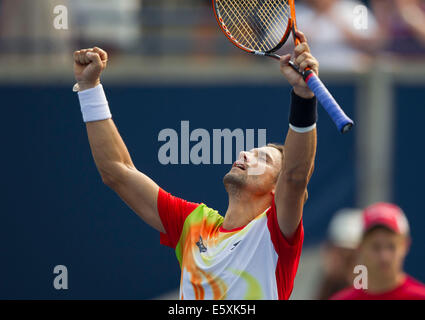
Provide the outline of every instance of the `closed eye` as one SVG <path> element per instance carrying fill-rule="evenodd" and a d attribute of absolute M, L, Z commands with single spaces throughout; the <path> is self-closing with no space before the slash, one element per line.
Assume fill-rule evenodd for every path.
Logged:
<path fill-rule="evenodd" d="M 261 152 L 261 156 L 259 156 L 259 152 L 258 149 L 255 149 L 254 154 L 255 152 L 255 156 L 258 160 L 263 161 L 265 160 L 266 163 L 273 164 L 273 160 L 269 154 L 269 153 L 263 151 Z M 265 159 L 264 157 L 265 154 Z"/>

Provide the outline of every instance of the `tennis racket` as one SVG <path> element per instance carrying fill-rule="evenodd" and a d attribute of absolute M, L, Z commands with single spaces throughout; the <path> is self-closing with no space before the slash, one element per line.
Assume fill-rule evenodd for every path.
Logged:
<path fill-rule="evenodd" d="M 230 41 L 239 48 L 249 53 L 262 56 L 267 56 L 280 60 L 280 56 L 273 53 L 282 47 L 292 33 L 296 47 L 301 42 L 296 35 L 297 30 L 294 0 L 212 0 L 215 16 L 220 27 L 223 32 Z M 330 116 L 340 132 L 344 133 L 349 131 L 352 127 L 354 123 L 345 113 L 316 74 L 310 68 L 306 68 L 301 74 L 308 86 L 316 96 L 321 104 Z M 289 63 L 295 70 L 299 72 L 297 67 L 291 60 Z"/>

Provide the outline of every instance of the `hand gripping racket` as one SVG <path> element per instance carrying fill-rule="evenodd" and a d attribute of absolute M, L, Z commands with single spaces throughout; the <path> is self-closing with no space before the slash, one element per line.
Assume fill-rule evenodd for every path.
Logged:
<path fill-rule="evenodd" d="M 294 0 L 212 0 L 215 14 L 218 23 L 222 31 L 231 42 L 239 48 L 252 54 L 263 56 L 268 56 L 280 60 L 280 56 L 274 53 L 283 46 L 292 32 L 294 40 L 296 46 L 301 42 L 296 35 L 296 21 Z M 307 84 L 334 122 L 340 132 L 344 133 L 349 131 L 352 127 L 354 123 L 344 112 L 319 78 L 310 68 L 306 68 L 301 74 Z M 290 64 L 297 72 L 298 69 L 291 60 Z"/>

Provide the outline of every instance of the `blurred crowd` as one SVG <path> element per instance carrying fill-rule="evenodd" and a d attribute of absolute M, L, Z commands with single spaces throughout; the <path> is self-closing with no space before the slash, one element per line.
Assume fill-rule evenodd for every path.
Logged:
<path fill-rule="evenodd" d="M 314 298 L 324 300 L 330 299 L 337 300 L 425 300 L 425 285 L 412 277 L 404 271 L 404 262 L 411 245 L 411 241 L 409 224 L 406 216 L 402 209 L 396 205 L 391 203 L 378 202 L 367 207 L 363 210 L 347 208 L 336 212 L 329 225 L 327 241 L 322 245 L 322 273 L 320 286 Z"/>
<path fill-rule="evenodd" d="M 71 0 L 44 0 L 40 1 L 26 0 L 0 0 L 0 54 L 56 54 L 67 53 L 74 48 L 91 46 L 95 44 L 115 53 L 149 55 L 178 55 L 182 56 L 201 55 L 209 56 L 234 55 L 236 50 L 227 42 L 219 31 L 211 7 L 211 0 Z M 317 0 L 296 0 L 298 26 L 308 37 L 313 54 L 317 56 L 323 68 L 350 69 L 359 67 L 375 56 L 380 55 L 398 56 L 422 59 L 425 55 L 425 0 Z M 68 8 L 69 30 L 55 30 L 52 22 L 55 16 L 53 10 L 56 5 L 63 5 Z"/>
<path fill-rule="evenodd" d="M 313 52 L 321 63 L 322 67 L 342 69 L 352 69 L 367 64 L 368 60 L 376 55 L 407 56 L 411 58 L 425 58 L 425 0 L 370 0 L 367 4 L 356 0 L 301 0 L 297 7 L 297 21 L 299 26 L 307 35 Z"/>

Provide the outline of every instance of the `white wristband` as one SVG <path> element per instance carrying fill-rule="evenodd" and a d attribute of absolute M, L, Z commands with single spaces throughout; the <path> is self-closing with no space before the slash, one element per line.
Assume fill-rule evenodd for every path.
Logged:
<path fill-rule="evenodd" d="M 316 123 L 314 123 L 314 124 L 308 127 L 302 127 L 304 128 L 298 127 L 296 127 L 291 124 L 289 124 L 289 127 L 294 131 L 298 133 L 306 133 L 313 130 L 315 127 L 316 129 Z"/>
<path fill-rule="evenodd" d="M 102 83 L 93 88 L 78 92 L 79 99 L 84 122 L 98 121 L 112 118 L 107 99 L 103 89 Z"/>

